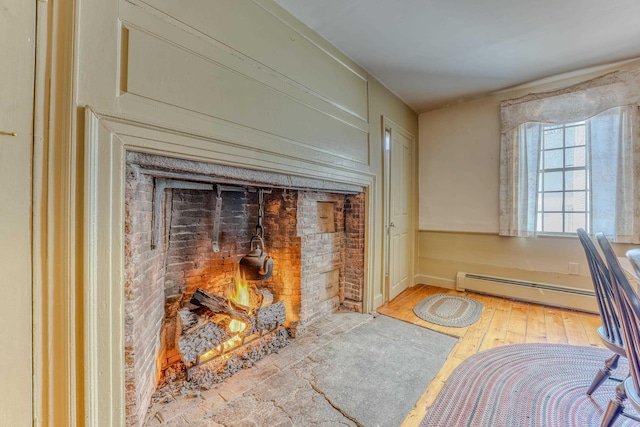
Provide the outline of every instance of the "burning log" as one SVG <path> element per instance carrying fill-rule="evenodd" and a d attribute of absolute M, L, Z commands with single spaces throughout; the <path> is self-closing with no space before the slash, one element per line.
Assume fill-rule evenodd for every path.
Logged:
<path fill-rule="evenodd" d="M 228 302 L 229 306 L 234 310 L 239 311 L 248 315 L 250 311 L 250 307 L 229 299 Z"/>
<path fill-rule="evenodd" d="M 273 304 L 273 296 L 268 290 L 250 290 L 244 287 L 244 298 L 237 298 L 233 295 L 229 298 L 212 294 L 200 289 L 195 292 L 190 302 L 198 308 L 180 310 L 178 320 L 182 334 L 178 340 L 178 349 L 188 369 L 201 364 L 239 345 L 245 344 L 245 339 L 253 335 L 261 337 L 266 333 L 272 332 L 285 323 L 286 318 L 285 307 L 283 301 Z M 252 307 L 245 306 L 248 302 Z"/>
<path fill-rule="evenodd" d="M 286 320 L 286 309 L 283 302 L 281 300 L 280 302 L 264 307 L 257 309 L 255 314 L 251 319 L 251 327 L 247 334 L 249 335 L 262 333 L 261 332 L 273 329 L 283 324 Z"/>
<path fill-rule="evenodd" d="M 207 352 L 218 347 L 236 335 L 231 333 L 224 328 L 213 323 L 207 322 L 197 327 L 193 330 L 183 334 L 178 341 L 178 346 L 185 364 L 192 365 L 198 361 L 198 357 Z"/>
<path fill-rule="evenodd" d="M 214 313 L 221 313 L 229 315 L 230 317 L 248 324 L 249 322 L 248 309 L 245 311 L 245 307 L 240 304 L 234 304 L 232 307 L 227 299 L 223 297 L 211 294 L 201 289 L 197 289 L 190 302 L 193 304 L 206 307 Z"/>
<path fill-rule="evenodd" d="M 241 310 L 247 313 L 251 313 L 253 309 L 270 305 L 273 301 L 273 296 L 271 292 L 265 289 L 248 288 L 248 294 L 249 306 L 244 305 L 232 299 L 229 299 L 229 304 L 232 308 Z"/>
<path fill-rule="evenodd" d="M 200 319 L 195 313 L 188 309 L 183 309 L 178 311 L 178 318 L 180 326 L 180 330 L 184 332 L 202 323 Z"/>
<path fill-rule="evenodd" d="M 272 304 L 273 302 L 273 295 L 269 290 L 265 289 L 257 289 L 256 292 L 262 296 L 259 304 L 256 305 L 256 307 L 265 307 Z"/>
<path fill-rule="evenodd" d="M 274 328 L 281 325 L 285 322 L 286 318 L 286 310 L 283 302 L 281 300 L 280 302 L 258 309 L 256 314 L 257 320 L 257 326 L 261 329 L 266 330 Z"/>

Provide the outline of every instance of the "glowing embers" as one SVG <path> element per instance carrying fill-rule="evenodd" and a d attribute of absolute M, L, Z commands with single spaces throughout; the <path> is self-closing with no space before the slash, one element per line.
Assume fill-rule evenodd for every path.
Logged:
<path fill-rule="evenodd" d="M 178 341 L 178 347 L 190 378 L 190 369 L 213 360 L 224 359 L 229 352 L 283 328 L 286 317 L 284 302 L 272 303 L 273 297 L 269 291 L 250 288 L 245 281 L 238 278 L 225 296 L 215 295 L 198 288 L 190 302 L 196 308 L 179 310 L 179 316 L 182 326 L 182 333 Z"/>

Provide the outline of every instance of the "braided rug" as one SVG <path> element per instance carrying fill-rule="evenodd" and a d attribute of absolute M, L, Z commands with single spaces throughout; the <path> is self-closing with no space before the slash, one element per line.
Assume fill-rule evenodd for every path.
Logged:
<path fill-rule="evenodd" d="M 557 344 L 517 344 L 491 349 L 477 354 L 466 360 L 454 371 L 419 426 L 424 427 L 577 427 L 600 426 L 603 414 L 611 397 L 615 396 L 616 381 L 608 380 L 594 392 L 592 398 L 586 396 L 585 392 L 597 371 L 613 353 L 605 349 Z M 613 377 L 624 378 L 629 370 L 625 359 L 621 358 Z M 637 422 L 620 416 L 614 426 L 639 426 Z M 635 414 L 629 403 L 624 410 Z"/>
<path fill-rule="evenodd" d="M 435 294 L 424 299 L 415 306 L 413 310 L 416 315 L 426 321 L 440 325 L 454 327 L 462 327 L 470 325 L 476 322 L 479 318 L 484 307 L 480 302 L 468 297 L 450 294 Z"/>

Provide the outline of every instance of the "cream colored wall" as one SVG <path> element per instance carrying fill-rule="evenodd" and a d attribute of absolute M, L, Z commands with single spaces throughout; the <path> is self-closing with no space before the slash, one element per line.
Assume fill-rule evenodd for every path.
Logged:
<path fill-rule="evenodd" d="M 498 237 L 499 156 L 500 144 L 500 101 L 528 94 L 567 86 L 616 69 L 610 68 L 576 75 L 552 78 L 542 82 L 494 94 L 475 100 L 424 113 L 419 116 L 419 223 L 417 281 L 453 288 L 457 271 L 461 271 L 587 288 L 591 286 L 585 258 L 577 238 L 520 238 Z M 568 262 L 579 262 L 581 275 L 573 276 L 568 274 Z M 617 245 L 617 249 L 622 256 L 629 245 Z"/>
<path fill-rule="evenodd" d="M 32 247 L 33 237 L 31 230 L 32 208 L 32 162 L 34 94 L 33 89 L 36 3 L 18 0 L 3 1 L 3 11 L 0 15 L 0 50 L 6 56 L 0 69 L 0 183 L 0 270 L 1 274 L 0 287 L 3 296 L 0 303 L 0 426 L 28 427 L 33 425 L 33 384 L 34 362 L 32 357 L 33 327 L 32 297 L 33 293 L 32 257 L 34 252 Z"/>
<path fill-rule="evenodd" d="M 50 202 L 36 221 L 43 228 L 35 236 L 50 243 L 39 273 L 48 275 L 41 294 L 51 296 L 35 302 L 36 307 L 43 306 L 35 350 L 44 366 L 35 383 L 42 385 L 36 398 L 37 418 L 45 425 L 119 426 L 124 423 L 122 281 L 122 153 L 130 149 L 358 184 L 367 187 L 367 309 L 382 302 L 382 179 L 381 126 L 383 116 L 416 136 L 418 116 L 363 70 L 270 0 L 195 0 L 186 5 L 164 0 L 102 1 L 64 0 L 42 4 L 43 16 L 38 21 L 45 41 L 39 57 L 43 65 L 40 91 L 42 122 L 48 131 L 43 148 L 36 153 L 45 175 L 38 188 L 47 189 Z"/>
<path fill-rule="evenodd" d="M 477 234 L 473 233 L 428 231 L 421 230 L 418 234 L 417 250 L 419 255 L 416 271 L 416 283 L 424 283 L 454 289 L 456 274 L 460 271 L 476 274 L 493 276 L 586 289 L 592 289 L 588 267 L 583 250 L 577 238 L 550 237 L 530 238 L 501 237 L 496 234 Z M 580 263 L 579 275 L 568 275 L 568 266 L 570 262 Z M 620 257 L 632 246 L 615 244 L 614 248 Z"/>

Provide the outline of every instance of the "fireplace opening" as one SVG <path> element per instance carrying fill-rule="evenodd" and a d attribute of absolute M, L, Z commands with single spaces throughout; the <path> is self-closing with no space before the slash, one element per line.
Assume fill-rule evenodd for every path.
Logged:
<path fill-rule="evenodd" d="M 361 312 L 364 286 L 364 193 L 361 186 L 288 176 L 281 174 L 131 152 L 127 156 L 125 191 L 125 359 L 126 413 L 128 425 L 141 425 L 152 397 L 161 399 L 172 393 L 207 388 L 285 346 L 289 340 L 304 335 L 309 325 L 341 309 Z M 242 277 L 241 262 L 251 253 L 264 267 L 266 258 L 271 258 L 269 275 Z"/>

